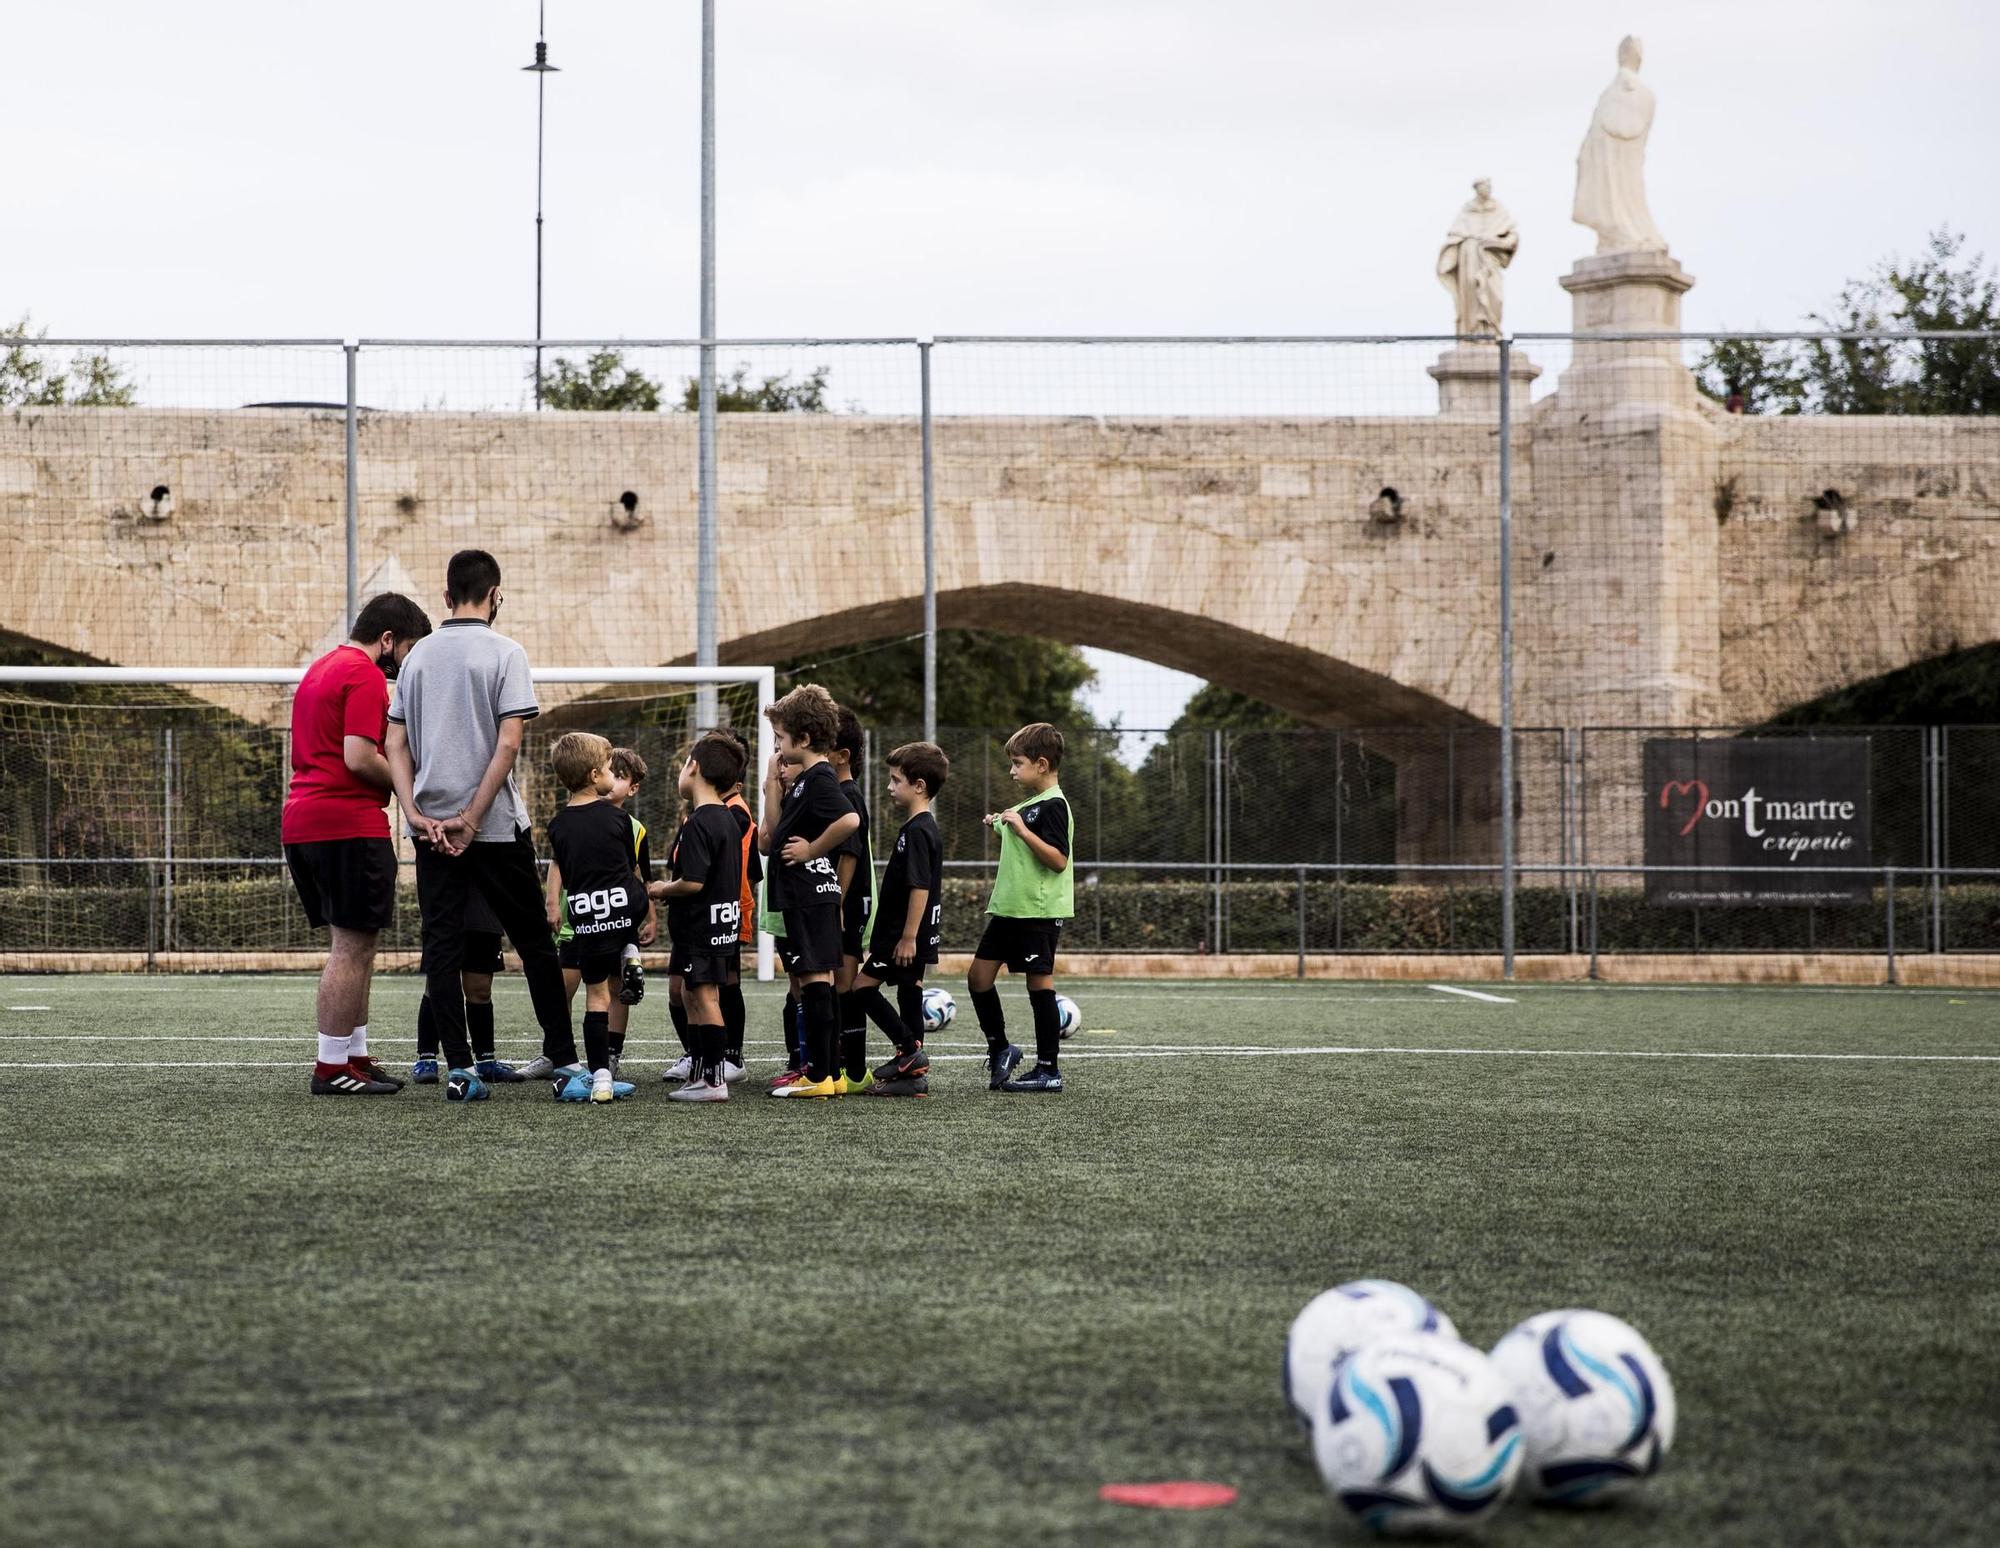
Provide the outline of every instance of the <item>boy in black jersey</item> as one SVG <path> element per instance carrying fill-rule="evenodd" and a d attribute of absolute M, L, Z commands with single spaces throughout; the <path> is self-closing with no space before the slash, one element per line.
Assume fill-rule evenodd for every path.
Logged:
<path fill-rule="evenodd" d="M 695 1065 L 688 1080 L 672 1093 L 669 1099 L 690 1102 L 725 1101 L 729 1097 L 723 1064 L 728 1039 L 721 1004 L 721 990 L 737 973 L 740 954 L 742 829 L 719 793 L 741 782 L 744 759 L 737 744 L 712 732 L 698 739 L 681 769 L 678 789 L 691 806 L 673 844 L 672 880 L 650 884 L 651 895 L 666 902 L 672 950 L 669 972 L 686 1010 Z"/>
<path fill-rule="evenodd" d="M 850 708 L 839 706 L 835 742 L 828 755 L 844 794 L 860 819 L 860 826 L 836 854 L 836 866 L 842 887 L 842 960 L 835 983 L 840 1019 L 839 1061 L 851 1095 L 863 1093 L 874 1079 L 865 1062 L 866 1014 L 852 990 L 866 949 L 875 879 L 866 802 L 853 771 L 864 754 L 864 737 L 858 718 Z"/>
<path fill-rule="evenodd" d="M 948 775 L 948 758 L 937 745 L 921 741 L 896 748 L 888 757 L 888 795 L 908 816 L 897 837 L 881 883 L 868 954 L 855 979 L 854 997 L 863 1013 L 890 1036 L 897 1052 L 872 1073 L 869 1094 L 887 1097 L 928 1095 L 928 1056 L 922 1051 L 924 970 L 938 959 L 941 931 L 942 839 L 930 803 Z M 897 1012 L 892 1012 L 878 985 L 897 985 Z"/>
<path fill-rule="evenodd" d="M 547 826 L 552 858 L 561 875 L 562 907 L 575 944 L 579 975 L 585 991 L 584 1039 L 589 1084 L 574 1076 L 557 1080 L 558 1099 L 609 1103 L 616 1095 L 609 1063 L 609 1015 L 614 981 L 620 978 L 625 947 L 636 941 L 650 906 L 644 884 L 635 872 L 632 820 L 607 797 L 614 781 L 609 766 L 611 747 L 605 737 L 572 731 L 559 738 L 550 751 L 554 770 L 572 796 Z"/>
<path fill-rule="evenodd" d="M 833 1059 L 839 1030 L 833 979 L 841 964 L 841 887 L 832 856 L 860 825 L 860 817 L 842 794 L 827 755 L 838 729 L 837 706 L 823 687 L 811 683 L 795 689 L 764 711 L 777 733 L 778 750 L 765 774 L 764 817 L 759 830 L 759 848 L 769 859 L 769 901 L 783 916 L 790 974 L 805 1025 L 806 1067 L 800 1078 L 770 1089 L 772 1098 L 829 1098 L 845 1092 Z M 787 791 L 779 774 L 782 763 L 794 764 L 800 772 Z"/>

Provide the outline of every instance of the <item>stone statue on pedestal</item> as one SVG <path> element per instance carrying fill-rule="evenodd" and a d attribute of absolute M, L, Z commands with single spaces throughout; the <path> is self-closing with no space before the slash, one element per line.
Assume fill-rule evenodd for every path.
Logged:
<path fill-rule="evenodd" d="M 1617 75 L 1600 97 L 1578 157 L 1573 220 L 1598 234 L 1597 253 L 1665 252 L 1668 244 L 1655 225 L 1646 204 L 1643 176 L 1645 148 L 1655 109 L 1654 93 L 1637 76 L 1642 60 L 1641 41 L 1628 35 L 1619 46 Z"/>
<path fill-rule="evenodd" d="M 1461 208 L 1453 222 L 1438 257 L 1436 272 L 1441 283 L 1453 294 L 1455 305 L 1455 332 L 1463 337 L 1499 337 L 1503 290 L 1502 274 L 1518 247 L 1519 240 L 1512 215 L 1491 194 L 1491 180 L 1482 177 L 1473 183 L 1474 197 Z"/>

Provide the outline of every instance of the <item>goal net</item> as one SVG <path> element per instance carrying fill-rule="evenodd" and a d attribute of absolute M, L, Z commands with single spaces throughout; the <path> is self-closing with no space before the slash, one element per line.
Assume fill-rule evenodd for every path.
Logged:
<path fill-rule="evenodd" d="M 309 929 L 291 888 L 279 840 L 280 816 L 290 781 L 290 699 L 303 669 L 0 667 L 0 971 L 255 970 L 317 967 L 326 936 Z M 548 746 L 566 730 L 590 730 L 638 753 L 648 768 L 632 810 L 657 838 L 652 853 L 661 861 L 677 821 L 679 754 L 709 724 L 736 729 L 754 749 L 749 792 L 753 807 L 772 742 L 762 710 L 774 697 L 774 668 L 735 666 L 710 668 L 548 668 L 534 672 L 543 713 L 528 724 L 516 777 L 545 857 L 545 823 L 566 797 L 549 766 Z M 396 922 L 382 939 L 381 967 L 414 970 L 421 938 L 411 851 L 391 804 L 400 861 Z M 770 977 L 770 941 L 762 939 L 757 957 L 760 977 Z"/>

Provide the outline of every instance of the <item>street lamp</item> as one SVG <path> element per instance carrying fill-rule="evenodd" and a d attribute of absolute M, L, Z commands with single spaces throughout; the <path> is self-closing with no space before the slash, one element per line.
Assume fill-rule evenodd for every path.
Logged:
<path fill-rule="evenodd" d="M 533 62 L 521 68 L 526 72 L 537 74 L 537 143 L 535 241 L 535 337 L 534 392 L 537 411 L 542 407 L 543 267 L 543 158 L 546 75 L 558 72 L 558 68 L 548 63 L 545 35 L 545 0 L 538 7 L 538 33 Z"/>

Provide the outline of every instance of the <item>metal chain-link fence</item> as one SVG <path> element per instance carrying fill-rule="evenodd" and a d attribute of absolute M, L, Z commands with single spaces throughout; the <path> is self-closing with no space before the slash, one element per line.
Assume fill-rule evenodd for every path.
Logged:
<path fill-rule="evenodd" d="M 1990 335 L 1650 336 L 1599 334 L 1508 339 L 979 339 L 719 342 L 716 589 L 723 660 L 775 662 L 946 628 L 999 630 L 1103 647 L 1189 671 L 1275 709 L 1259 722 L 1074 727 L 1062 781 L 1079 815 L 1078 949 L 1188 953 L 1946 952 L 2000 950 L 2000 718 L 1993 596 L 2000 595 L 2000 339 Z M 446 556 L 476 544 L 503 557 L 509 628 L 539 663 L 617 667 L 687 662 L 696 644 L 698 343 L 28 342 L 22 348 L 93 362 L 65 401 L 32 401 L 0 375 L 0 655 L 13 664 L 296 666 L 337 642 L 357 600 L 401 589 L 436 611 Z M 0 682 L 0 952 L 266 949 L 310 944 L 284 898 L 275 837 L 287 766 L 284 698 L 237 688 L 96 697 Z M 937 730 L 956 768 L 938 809 L 952 865 L 947 928 L 955 946 L 975 938 L 994 849 L 981 817 L 1009 800 L 1000 727 Z M 879 755 L 923 726 L 870 726 L 876 823 L 890 828 Z M 671 715 L 644 732 L 671 762 Z"/>

